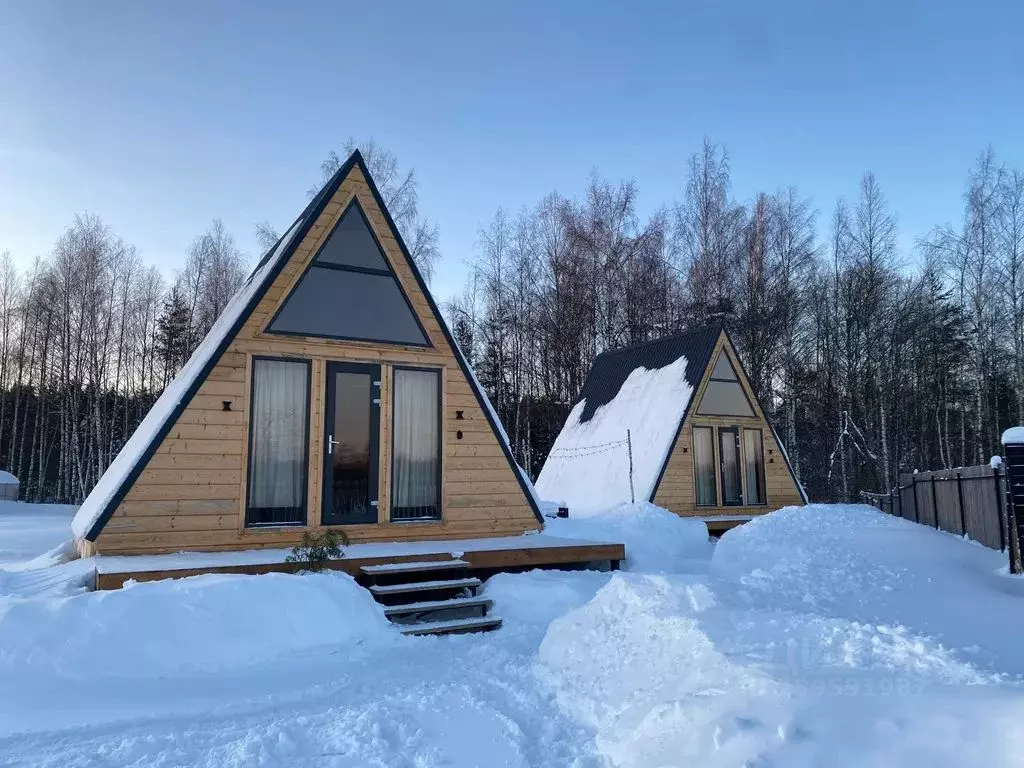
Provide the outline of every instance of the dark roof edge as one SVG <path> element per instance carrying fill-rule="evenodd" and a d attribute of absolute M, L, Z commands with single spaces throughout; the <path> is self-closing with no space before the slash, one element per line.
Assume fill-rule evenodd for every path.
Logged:
<path fill-rule="evenodd" d="M 598 357 L 611 356 L 626 352 L 632 352 L 649 346 L 653 346 L 662 343 L 676 340 L 710 330 L 716 330 L 720 331 L 724 330 L 724 326 L 716 323 L 711 323 L 694 327 L 682 332 L 623 347 L 603 351 L 596 356 Z"/>
<path fill-rule="evenodd" d="M 414 277 L 430 308 L 438 320 L 438 324 L 483 412 L 502 449 L 505 456 L 537 520 L 543 529 L 544 517 L 536 503 L 533 491 L 527 487 L 525 478 L 511 452 L 511 447 L 506 440 L 502 438 L 503 430 L 496 424 L 486 397 L 480 390 L 465 358 L 454 338 L 405 243 L 401 234 L 382 198 L 360 155 L 358 159 L 358 164 L 364 175 L 374 199 L 393 233 Z"/>
<path fill-rule="evenodd" d="M 284 251 L 279 255 L 277 263 L 268 273 L 232 326 L 220 341 L 217 347 L 134 465 L 85 537 L 89 541 L 95 541 L 111 517 L 169 432 L 249 317 L 283 268 L 288 262 L 344 179 L 355 165 L 359 165 L 369 180 L 360 151 L 356 149 L 301 213 L 302 222 Z M 286 230 L 267 254 L 272 254 L 288 234 Z"/>

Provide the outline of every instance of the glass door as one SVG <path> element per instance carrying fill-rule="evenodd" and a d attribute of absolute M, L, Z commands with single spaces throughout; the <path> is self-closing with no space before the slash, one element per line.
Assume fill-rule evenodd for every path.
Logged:
<path fill-rule="evenodd" d="M 324 441 L 323 525 L 377 523 L 379 438 L 380 366 L 344 363 L 327 363 Z"/>
<path fill-rule="evenodd" d="M 724 506 L 741 506 L 743 502 L 740 461 L 739 428 L 718 428 L 720 459 L 720 469 L 722 489 L 722 501 Z"/>

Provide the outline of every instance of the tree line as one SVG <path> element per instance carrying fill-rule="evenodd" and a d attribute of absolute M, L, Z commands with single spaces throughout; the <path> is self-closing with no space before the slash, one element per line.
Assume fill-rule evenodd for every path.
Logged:
<path fill-rule="evenodd" d="M 916 235 L 909 253 L 899 248 L 897 217 L 871 172 L 824 216 L 794 186 L 735 200 L 726 149 L 708 140 L 691 158 L 677 197 L 644 218 L 638 211 L 638 184 L 592 176 L 582 195 L 570 198 L 555 192 L 514 214 L 500 210 L 481 228 L 464 290 L 444 305 L 450 325 L 507 427 L 517 459 L 535 477 L 597 354 L 713 322 L 728 328 L 759 397 L 812 498 L 853 499 L 859 490 L 888 490 L 902 471 L 979 464 L 998 451 L 1001 429 L 1024 421 L 1024 173 L 1001 163 L 990 148 L 981 153 L 965 179 L 962 219 Z M 81 502 L 173 375 L 179 370 L 247 275 L 249 261 L 218 219 L 189 246 L 183 265 L 169 280 L 94 215 L 77 216 L 48 253 L 19 273 L 8 253 L 0 253 L 0 465 L 21 478 L 23 498 L 35 501 Z M 418 181 L 386 148 L 364 143 L 363 155 L 421 270 L 429 276 L 438 256 L 438 227 L 418 214 Z M 266 221 L 256 227 L 261 247 L 271 247 L 278 234 Z M 341 164 L 332 152 L 321 167 L 324 180 Z"/>
<path fill-rule="evenodd" d="M 514 215 L 500 209 L 482 229 L 465 291 L 447 307 L 458 341 L 471 358 L 509 431 L 518 460 L 535 477 L 598 352 L 651 340 L 706 323 L 721 323 L 731 334 L 757 394 L 812 499 L 852 500 L 860 490 L 889 490 L 901 472 L 985 463 L 999 448 L 1001 430 L 1024 421 L 1024 173 L 1000 163 L 991 149 L 982 152 L 966 177 L 961 220 L 918 234 L 909 253 L 899 248 L 897 217 L 871 172 L 824 216 L 794 186 L 757 194 L 742 202 L 733 197 L 728 152 L 709 140 L 690 159 L 678 198 L 643 218 L 637 211 L 638 186 L 633 181 L 613 182 L 594 175 L 581 196 L 572 199 L 554 192 Z"/>

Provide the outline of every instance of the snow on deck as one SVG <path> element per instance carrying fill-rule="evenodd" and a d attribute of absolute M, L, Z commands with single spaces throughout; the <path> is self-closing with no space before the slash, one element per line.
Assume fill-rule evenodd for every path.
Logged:
<path fill-rule="evenodd" d="M 344 560 L 355 560 L 426 555 L 448 555 L 458 557 L 467 552 L 538 549 L 614 545 L 614 542 L 574 539 L 541 534 L 529 534 L 520 536 L 449 540 L 398 542 L 360 543 L 343 546 Z M 258 549 L 224 552 L 184 552 L 169 554 L 118 556 L 99 555 L 95 557 L 96 571 L 100 574 L 201 569 L 283 563 L 292 552 L 291 548 L 283 549 Z"/>
<path fill-rule="evenodd" d="M 596 509 L 631 500 L 627 429 L 632 443 L 633 494 L 637 502 L 650 499 L 660 471 L 672 448 L 677 431 L 693 392 L 685 377 L 687 358 L 681 357 L 661 369 L 637 368 L 628 376 L 614 399 L 597 410 L 587 422 L 579 421 L 587 402 L 583 399 L 573 408 L 556 440 L 536 482 L 536 489 L 542 498 L 565 500 L 572 509 Z"/>

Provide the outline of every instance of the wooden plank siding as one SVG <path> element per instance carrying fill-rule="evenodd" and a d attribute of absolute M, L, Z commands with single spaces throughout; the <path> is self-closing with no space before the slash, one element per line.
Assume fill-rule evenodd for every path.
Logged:
<path fill-rule="evenodd" d="M 803 500 L 796 482 L 743 372 L 735 353 L 723 332 L 716 344 L 703 378 L 692 397 L 691 406 L 671 452 L 663 475 L 655 494 L 654 503 L 682 516 L 741 515 L 759 515 L 783 506 L 803 504 Z M 696 506 L 692 431 L 694 426 L 723 427 L 735 427 L 761 430 L 765 468 L 766 504 L 745 506 Z M 704 394 L 714 362 L 723 350 L 729 356 L 746 395 L 755 413 L 754 417 L 728 417 L 695 415 L 696 406 Z M 717 431 L 714 442 L 716 474 L 716 498 L 720 501 L 722 497 L 718 470 L 719 450 Z M 748 498 L 745 477 L 740 460 L 744 487 L 744 499 Z M 744 449 L 741 442 L 741 456 Z"/>
<path fill-rule="evenodd" d="M 355 167 L 293 254 L 168 433 L 95 542 L 96 550 L 107 555 L 290 546 L 299 542 L 305 529 L 320 530 L 321 515 L 326 363 L 334 361 L 371 363 L 381 365 L 378 524 L 341 526 L 351 541 L 384 541 L 514 535 L 540 526 L 484 413 L 402 255 L 400 249 L 359 170 Z M 428 348 L 267 334 L 265 328 L 353 197 L 357 197 L 433 347 Z M 253 355 L 285 357 L 311 361 L 307 527 L 245 529 L 249 402 Z M 391 376 L 396 364 L 438 368 L 442 381 L 442 521 L 389 523 L 391 459 Z"/>

